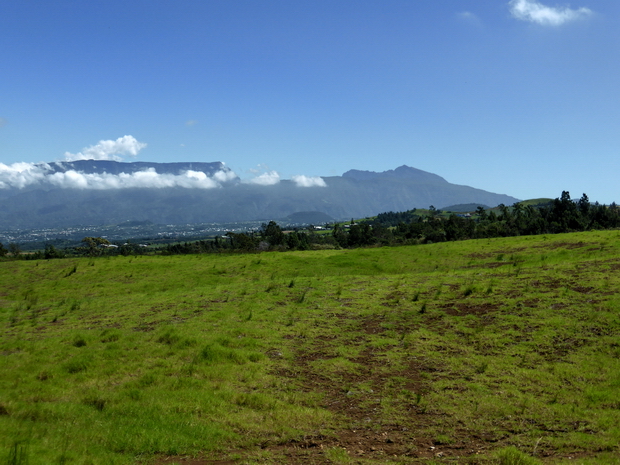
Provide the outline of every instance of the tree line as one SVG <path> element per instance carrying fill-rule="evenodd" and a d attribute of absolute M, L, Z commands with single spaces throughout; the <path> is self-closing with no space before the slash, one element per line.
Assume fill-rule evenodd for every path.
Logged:
<path fill-rule="evenodd" d="M 560 197 L 546 204 L 534 205 L 515 204 L 510 207 L 503 205 L 488 211 L 481 206 L 471 215 L 445 214 L 431 206 L 427 212 L 419 212 L 415 209 L 404 212 L 387 212 L 378 214 L 374 219 L 357 222 L 353 220 L 348 224 L 334 224 L 329 231 L 316 232 L 313 228 L 284 231 L 275 221 L 264 223 L 259 230 L 243 233 L 228 232 L 225 236 L 190 242 L 170 244 L 153 252 L 138 244 L 126 243 L 116 246 L 103 238 L 87 237 L 83 239 L 80 246 L 60 250 L 47 243 L 44 250 L 22 255 L 17 244 L 11 243 L 6 249 L 0 242 L 0 257 L 19 259 L 50 259 L 71 256 L 136 255 L 146 253 L 158 253 L 170 255 L 212 253 L 253 253 L 271 250 L 306 250 L 310 249 L 408 245 L 470 239 L 574 232 L 595 229 L 611 229 L 620 227 L 620 208 L 614 203 L 607 205 L 590 202 L 586 193 L 577 201 L 572 200 L 568 191 L 563 191 Z"/>
<path fill-rule="evenodd" d="M 169 245 L 164 253 L 202 253 L 232 251 L 243 252 L 253 252 L 269 250 L 301 250 L 325 248 L 347 248 L 406 245 L 471 239 L 574 232 L 595 229 L 620 228 L 620 209 L 614 202 L 610 206 L 590 202 L 586 193 L 577 201 L 572 200 L 568 191 L 563 191 L 560 197 L 548 203 L 536 205 L 527 205 L 516 203 L 510 207 L 503 205 L 488 211 L 480 206 L 472 215 L 444 214 L 432 206 L 424 214 L 415 209 L 404 212 L 387 212 L 378 214 L 374 219 L 357 222 L 353 220 L 348 224 L 334 224 L 329 233 L 323 234 L 314 232 L 284 231 L 273 221 L 263 225 L 259 231 L 247 233 L 228 233 L 225 238 L 183 244 Z"/>
<path fill-rule="evenodd" d="M 444 214 L 432 206 L 424 214 L 415 209 L 402 212 L 387 212 L 378 214 L 374 219 L 357 222 L 353 220 L 348 224 L 335 224 L 328 234 L 318 234 L 314 232 L 284 231 L 273 221 L 263 225 L 259 231 L 248 233 L 228 233 L 226 237 L 208 241 L 171 245 L 166 249 L 166 253 L 196 253 L 229 251 L 252 252 L 268 250 L 303 250 L 332 247 L 347 248 L 406 245 L 483 238 L 575 232 L 596 229 L 620 228 L 620 209 L 614 202 L 610 206 L 590 202 L 586 193 L 577 201 L 571 200 L 569 191 L 563 191 L 560 197 L 546 204 L 530 205 L 516 203 L 510 207 L 503 204 L 489 211 L 480 206 L 472 215 Z"/>

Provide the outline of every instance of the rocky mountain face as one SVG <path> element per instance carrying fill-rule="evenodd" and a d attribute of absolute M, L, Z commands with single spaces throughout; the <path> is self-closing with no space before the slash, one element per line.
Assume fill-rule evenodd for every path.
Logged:
<path fill-rule="evenodd" d="M 116 224 L 127 221 L 149 221 L 159 224 L 176 224 L 257 220 L 277 220 L 302 212 L 319 212 L 336 219 L 360 218 L 388 211 L 403 211 L 433 205 L 438 208 L 458 204 L 511 205 L 518 200 L 506 195 L 492 193 L 471 187 L 452 184 L 437 175 L 406 166 L 379 173 L 366 171 L 350 170 L 341 176 L 323 177 L 324 186 L 313 184 L 309 187 L 292 180 L 284 180 L 272 185 L 260 185 L 240 181 L 223 163 L 124 163 L 112 161 L 84 160 L 80 161 L 46 164 L 45 175 L 56 182 L 40 182 L 21 188 L 0 188 L 0 230 Z M 149 187 L 144 184 L 118 186 L 112 183 L 100 185 L 97 189 L 75 184 L 62 185 L 57 181 L 63 177 L 97 176 L 105 180 L 143 175 L 146 170 L 150 176 L 185 176 L 194 181 L 200 177 L 219 180 L 208 188 L 197 188 L 190 184 L 153 184 L 158 187 Z"/>

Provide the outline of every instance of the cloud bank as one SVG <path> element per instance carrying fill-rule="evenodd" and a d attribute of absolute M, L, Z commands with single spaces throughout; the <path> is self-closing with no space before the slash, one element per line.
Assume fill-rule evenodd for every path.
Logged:
<path fill-rule="evenodd" d="M 0 163 L 0 188 L 2 189 L 15 188 L 22 189 L 32 184 L 43 182 L 45 179 L 45 172 L 50 169 L 49 165 L 37 165 L 29 163 L 15 163 L 11 165 Z"/>
<path fill-rule="evenodd" d="M 189 170 L 179 175 L 157 173 L 153 168 L 133 173 L 121 173 L 117 175 L 107 173 L 97 174 L 85 173 L 74 170 L 69 170 L 65 172 L 53 172 L 52 168 L 47 164 L 18 163 L 10 165 L 0 164 L 0 189 L 16 188 L 21 189 L 38 183 L 61 188 L 102 190 L 109 189 L 148 188 L 168 188 L 177 187 L 197 189 L 209 189 L 221 187 L 223 183 L 233 180 L 237 177 L 234 172 L 221 170 L 210 177 L 203 172 Z"/>
<path fill-rule="evenodd" d="M 136 157 L 141 150 L 145 148 L 148 144 L 137 141 L 132 135 L 126 135 L 115 140 L 102 140 L 97 144 L 83 149 L 75 155 L 69 152 L 64 153 L 66 161 L 87 160 L 106 160 L 121 161 L 124 159 L 120 156 L 127 156 Z"/>
<path fill-rule="evenodd" d="M 559 26 L 563 24 L 590 16 L 592 12 L 590 9 L 583 7 L 576 9 L 572 9 L 568 7 L 550 7 L 542 4 L 536 0 L 511 0 L 509 3 L 512 16 L 520 20 L 527 21 L 546 26 Z"/>
<path fill-rule="evenodd" d="M 224 183 L 234 180 L 238 176 L 231 170 L 222 170 L 218 171 L 210 177 L 203 172 L 190 170 L 178 175 L 157 173 L 153 168 L 133 173 L 121 173 L 117 175 L 108 173 L 94 174 L 71 170 L 64 172 L 56 172 L 49 164 L 17 163 L 10 165 L 0 163 L 0 189 L 16 188 L 20 189 L 37 184 L 46 184 L 53 187 L 80 189 L 94 189 L 98 190 L 111 189 L 144 188 L 164 188 L 175 187 L 209 189 L 220 187 Z M 98 144 L 85 148 L 77 154 L 66 152 L 64 161 L 89 160 L 105 160 L 122 161 L 122 156 L 135 157 L 147 144 L 140 142 L 130 135 L 126 135 L 115 140 L 101 140 Z"/>
<path fill-rule="evenodd" d="M 115 175 L 106 173 L 100 174 L 86 174 L 72 170 L 62 173 L 55 173 L 46 177 L 46 181 L 57 187 L 65 188 L 102 190 L 111 189 L 144 188 L 169 188 L 174 187 L 208 189 L 222 187 L 216 178 L 221 172 L 216 173 L 215 177 L 209 177 L 204 173 L 189 170 L 181 175 L 159 174 L 152 168 L 146 170 L 130 174 L 122 173 Z"/>

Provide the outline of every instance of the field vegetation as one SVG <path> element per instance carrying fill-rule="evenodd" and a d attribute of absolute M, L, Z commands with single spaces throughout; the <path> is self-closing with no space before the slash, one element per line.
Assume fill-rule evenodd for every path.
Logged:
<path fill-rule="evenodd" d="M 231 254 L 88 257 L 40 260 L 4 260 L 0 266 L 0 464 L 411 464 L 415 463 L 524 464 L 549 463 L 620 464 L 620 231 L 592 231 L 578 233 L 483 239 L 397 247 Z"/>

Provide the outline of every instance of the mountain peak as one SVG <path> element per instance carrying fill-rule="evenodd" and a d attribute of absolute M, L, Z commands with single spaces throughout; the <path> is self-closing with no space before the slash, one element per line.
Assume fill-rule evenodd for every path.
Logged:
<path fill-rule="evenodd" d="M 390 178 L 404 179 L 418 182 L 435 183 L 448 183 L 445 179 L 435 174 L 431 173 L 404 165 L 403 165 L 395 169 L 382 172 L 378 172 L 357 170 L 350 170 L 344 173 L 342 177 L 361 181 L 365 181 Z"/>

